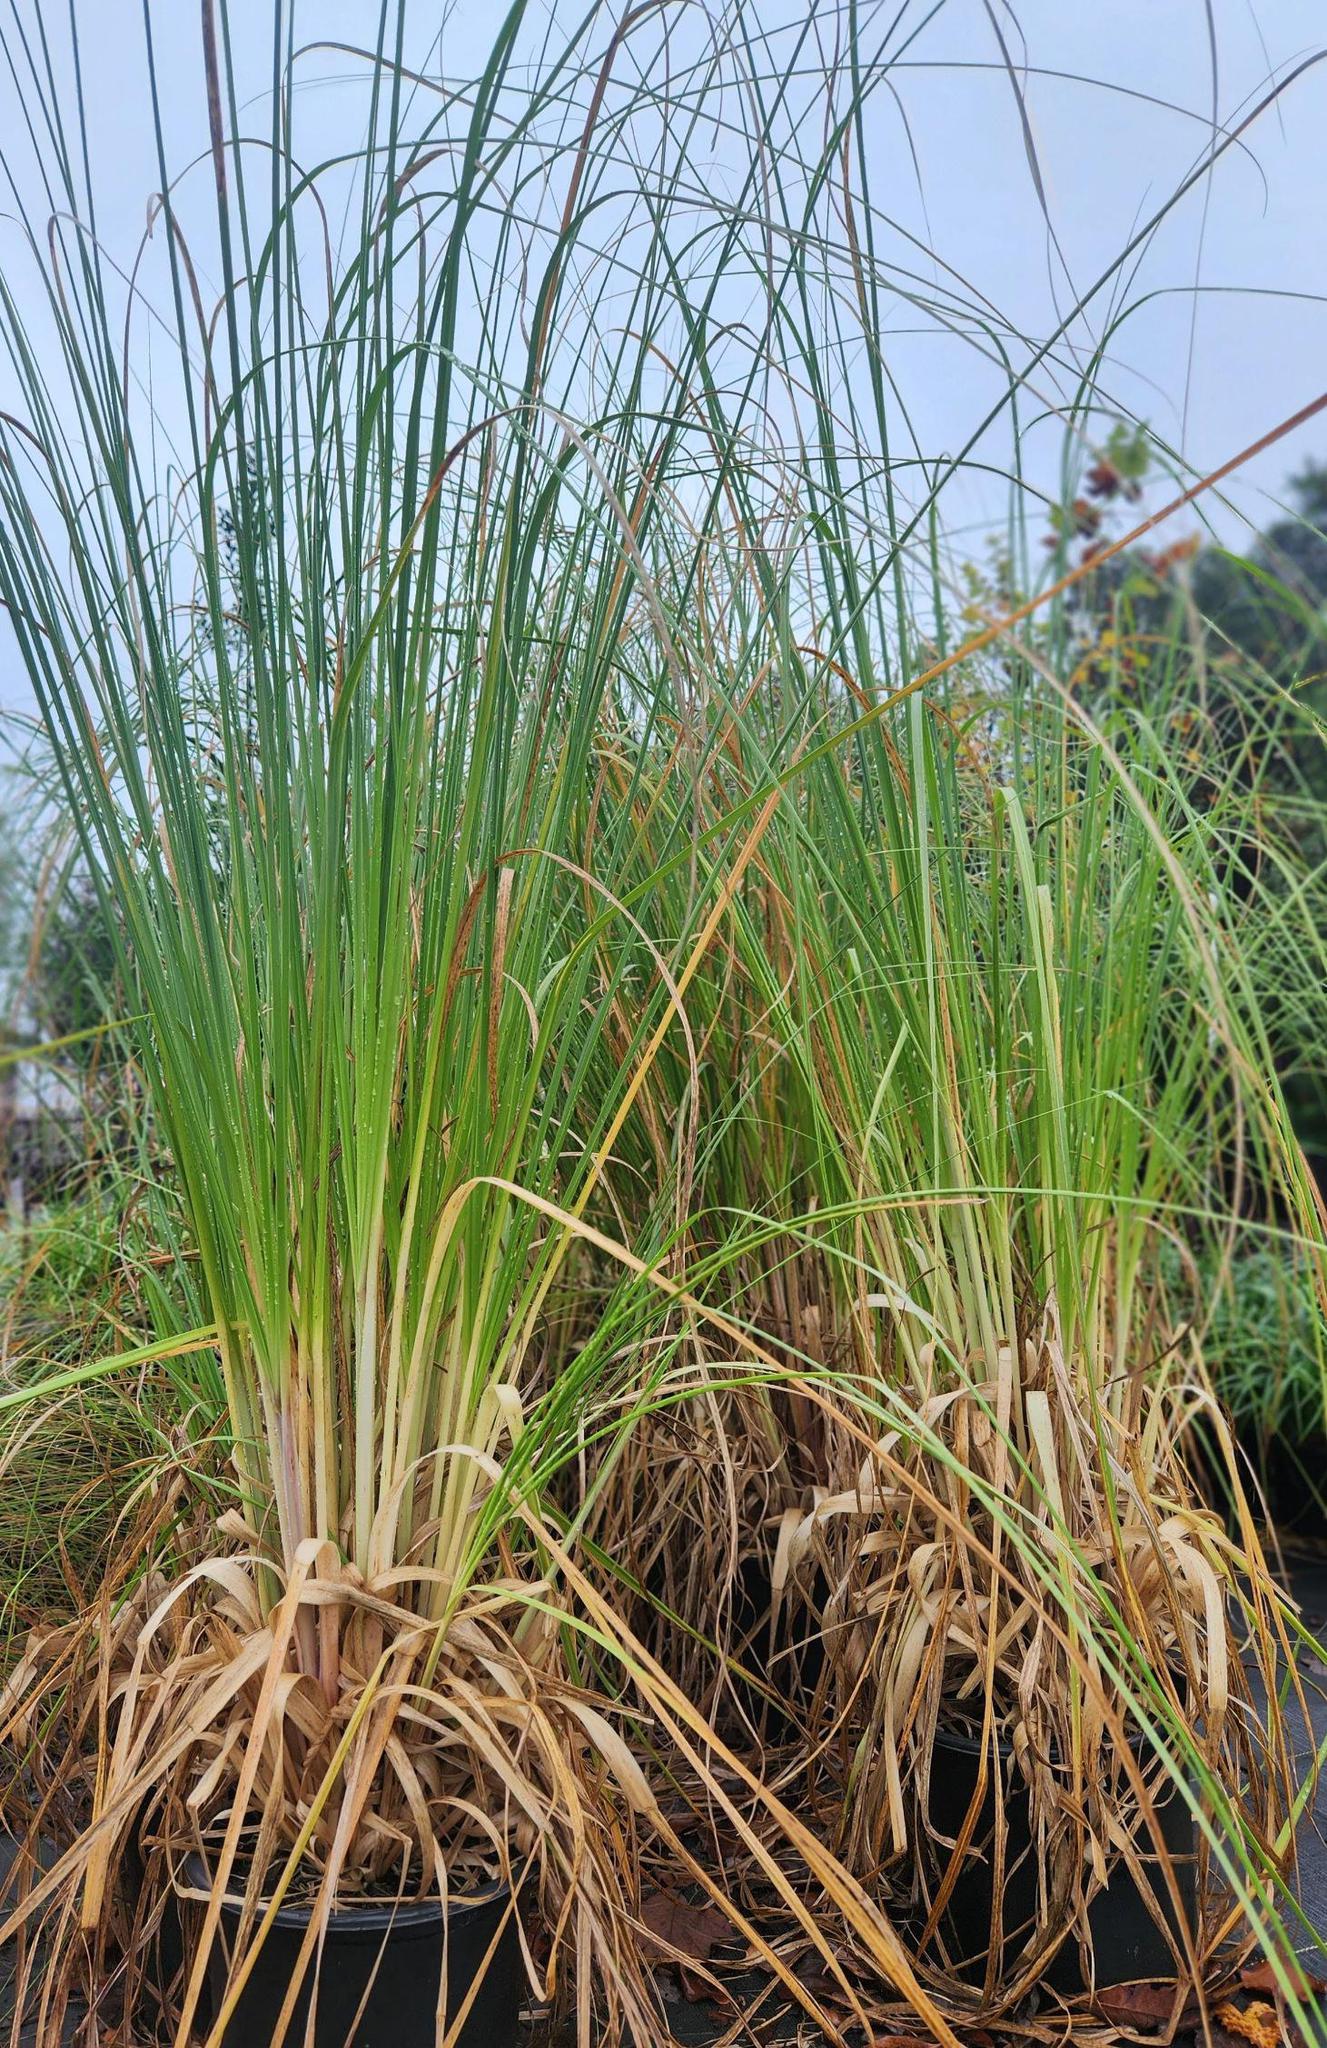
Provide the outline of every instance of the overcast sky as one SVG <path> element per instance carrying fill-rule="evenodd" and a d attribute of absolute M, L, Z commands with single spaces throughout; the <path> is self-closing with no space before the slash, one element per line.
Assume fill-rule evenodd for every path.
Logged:
<path fill-rule="evenodd" d="M 1210 147 L 1213 120 L 1235 124 L 1270 88 L 1327 46 L 1326 0 L 939 0 L 911 0 L 919 32 L 871 109 L 875 200 L 1030 336 L 1048 333 Z M 1305 70 L 1160 228 L 1126 283 L 1099 293 L 1073 332 L 1081 355 L 1100 339 L 1123 305 L 1130 310 L 1111 340 L 1104 383 L 1197 469 L 1213 468 L 1327 387 L 1327 60 Z M 75 0 L 92 105 L 101 239 L 131 261 L 157 179 L 146 101 L 141 0 Z M 990 396 L 970 349 L 900 323 L 888 349 L 924 449 L 934 457 L 963 443 Z M 185 162 L 207 142 L 196 0 L 150 0 L 172 159 Z M 1327 457 L 1327 419 L 1254 462 L 1229 492 L 1239 512 L 1263 522 L 1288 472 L 1311 453 Z M 951 539 L 962 547 L 1001 523 L 1008 494 L 997 473 L 1008 461 L 1008 426 L 1003 422 L 980 452 L 996 473 L 977 478 L 950 506 Z M 441 67 L 468 76 L 478 68 L 500 13 L 493 0 L 458 0 L 442 28 Z M 239 63 L 259 92 L 268 70 L 273 0 L 231 0 L 229 12 Z M 372 40 L 378 0 L 303 0 L 304 36 Z M 345 101 L 311 66 L 304 119 L 334 139 Z M 10 647 L 0 640 L 0 704 L 30 702 Z M 410 21 L 426 49 L 445 14 L 437 0 L 411 0 Z M 0 137 L 16 133 L 12 85 L 0 78 Z M 572 25 L 584 8 L 557 0 L 553 12 Z M 1006 56 L 1022 71 L 1022 107 L 1010 79 Z M 1217 513 L 1223 534 L 1239 535 L 1235 513 Z"/>

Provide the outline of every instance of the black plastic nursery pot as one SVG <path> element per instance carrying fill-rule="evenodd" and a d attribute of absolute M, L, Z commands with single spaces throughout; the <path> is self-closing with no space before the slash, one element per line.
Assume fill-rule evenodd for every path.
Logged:
<path fill-rule="evenodd" d="M 1262 1425 L 1244 1415 L 1232 1421 L 1239 1472 L 1246 1498 L 1256 1517 L 1265 1521 L 1280 1542 L 1317 1547 L 1327 1541 L 1327 1432 L 1317 1427 L 1305 1429 L 1289 1421 L 1273 1429 Z M 1201 1417 L 1194 1424 L 1195 1470 L 1210 1506 L 1233 1527 L 1239 1522 L 1234 1510 L 1226 1453 L 1211 1426 Z"/>
<path fill-rule="evenodd" d="M 984 1799 L 967 1859 L 956 1879 L 938 1928 L 949 1963 L 965 1981 L 980 1982 L 985 1975 L 993 1927 L 1000 1929 L 1006 1975 L 1030 1937 L 1036 1917 L 1038 1871 L 1028 1789 L 1008 1748 L 1001 1744 L 998 1785 L 990 1769 Z M 1138 1881 L 1121 1860 L 1088 1908 L 1095 1987 L 1175 1977 L 1175 1955 Z M 977 1787 L 980 1745 L 973 1737 L 941 1728 L 935 1736 L 929 1791 L 929 1820 L 937 1833 L 955 1840 L 962 1829 Z M 1196 1870 L 1192 1811 L 1177 1787 L 1168 1781 L 1153 1791 L 1154 1812 L 1190 1931 L 1196 1926 Z M 1078 1941 L 1071 1934 L 1041 1975 L 1047 1986 L 1069 1997 L 1087 1988 Z M 1153 1835 L 1145 1831 L 1138 1839 L 1140 1863 L 1165 1920 L 1179 1943 L 1181 1931 Z M 1005 1825 L 1005 1859 L 998 1919 L 995 1915 L 993 1851 L 997 1797 L 1001 1803 Z M 950 1851 L 936 1844 L 937 1889 Z"/>
<path fill-rule="evenodd" d="M 525 1977 L 511 1887 L 501 1882 L 479 1892 L 449 1899 L 356 1905 L 330 1914 L 317 1977 L 313 2048 L 435 2048 L 445 1943 L 447 1977 L 446 2020 L 449 2028 L 474 1990 L 455 2048 L 506 2048 L 516 2040 Z M 277 1912 L 222 2036 L 225 2048 L 303 2048 L 313 1989 L 311 1964 L 284 2033 L 275 2031 L 312 1913 L 307 1907 L 283 1905 Z M 230 1958 L 241 1917 L 240 1901 L 227 1898 L 222 1904 L 220 1933 L 208 1959 L 208 1978 L 214 2012 L 219 2011 L 227 1990 Z M 209 1881 L 201 1859 L 194 1857 L 184 1866 L 188 1888 L 206 1891 Z"/>
<path fill-rule="evenodd" d="M 1265 1506 L 1269 1520 L 1283 1541 L 1321 1542 L 1327 1535 L 1327 1436 L 1320 1431 L 1292 1440 L 1275 1436 L 1266 1441 L 1249 1432 L 1240 1432 L 1240 1443 L 1257 1478 L 1260 1504 Z"/>
<path fill-rule="evenodd" d="M 791 1740 L 803 1725 L 824 1667 L 825 1651 L 820 1625 L 806 1600 L 795 1586 L 787 1588 L 776 1619 L 774 1612 L 772 1572 L 768 1557 L 757 1553 L 741 1560 L 733 1589 L 731 1619 L 734 1636 L 742 1645 L 739 1661 L 746 1676 L 734 1674 L 733 1691 L 747 1719 L 772 1743 Z M 810 1598 L 818 1606 L 828 1595 L 828 1584 L 822 1571 L 815 1571 Z"/>

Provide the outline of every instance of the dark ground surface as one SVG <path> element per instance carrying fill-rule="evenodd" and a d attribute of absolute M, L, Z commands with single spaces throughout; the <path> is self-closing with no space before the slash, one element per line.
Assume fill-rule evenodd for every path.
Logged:
<path fill-rule="evenodd" d="M 1315 1812 L 1307 1817 L 1300 1833 L 1298 1898 L 1308 1922 L 1327 1939 L 1327 1788 L 1319 1786 Z M 1291 1561 L 1290 1586 L 1300 1604 L 1305 1624 L 1320 1644 L 1327 1646 L 1327 1556 Z M 1297 1749 L 1297 1762 L 1327 1742 L 1327 1665 L 1315 1657 L 1306 1660 L 1304 1671 L 1312 1726 L 1300 1725 Z"/>
<path fill-rule="evenodd" d="M 769 2030 L 768 2018 L 753 2031 L 734 2025 L 733 2008 L 685 1998 L 678 1987 L 676 1997 L 668 2002 L 668 2017 L 675 2039 L 686 2048 L 699 2048 L 724 2040 L 784 2039 L 809 2045 L 817 2037 L 791 2012 L 777 2029 Z M 1299 1836 L 1298 1897 L 1308 1924 L 1327 1937 L 1327 1787 L 1319 1790 L 1315 1811 L 1306 1817 Z M 1327 1553 L 1311 1558 L 1288 1560 L 1291 1589 L 1299 1600 L 1307 1627 L 1320 1643 L 1327 1643 Z M 1295 1711 L 1296 1760 L 1303 1763 L 1327 1742 L 1327 1664 L 1307 1657 L 1302 1668 L 1309 1701 L 1309 1722 Z M 551 2035 L 546 2026 L 534 2022 L 522 2030 L 523 2048 L 567 2048 L 575 2033 Z M 0 1955 L 0 2040 L 8 2041 L 11 2010 L 9 1958 Z M 759 1999 L 761 1980 L 730 1986 L 739 2001 Z M 46 2048 L 29 2028 L 22 2034 L 22 2048 Z M 1249 2048 L 1246 2039 L 1228 2034 L 1225 2048 Z M 1327 2047 L 1327 2000 L 1323 2000 L 1321 2042 Z M 762 2006 L 766 2015 L 788 2004 L 786 1998 Z M 1312 1939 L 1306 1935 L 1300 1949 L 1307 1956 L 1314 1954 Z M 0 1840 L 0 1874 L 8 1864 L 4 1845 Z M 1318 1955 L 1312 1965 L 1316 1974 L 1327 1974 Z"/>

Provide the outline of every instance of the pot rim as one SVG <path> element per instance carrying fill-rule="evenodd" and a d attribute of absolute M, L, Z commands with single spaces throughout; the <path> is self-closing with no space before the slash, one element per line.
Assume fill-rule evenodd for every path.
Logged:
<path fill-rule="evenodd" d="M 328 1938 L 356 1940 L 378 1938 L 390 1933 L 420 1935 L 436 1932 L 444 1920 L 460 1919 L 513 1896 L 513 1885 L 502 1878 L 481 1889 L 449 1896 L 446 1901 L 436 1894 L 422 1899 L 385 1900 L 332 1906 L 327 1923 Z M 274 1928 L 305 1930 L 312 1918 L 313 1906 L 295 1903 L 278 1906 L 271 1923 Z M 210 1878 L 204 1857 L 195 1849 L 185 1856 L 180 1874 L 190 1889 L 210 1891 Z M 221 1916 L 235 1922 L 242 1911 L 242 1899 L 228 1891 L 221 1896 Z M 182 1894 L 178 1875 L 173 1880 L 173 1890 Z M 515 1867 L 512 1875 L 518 1882 L 523 1863 Z"/>

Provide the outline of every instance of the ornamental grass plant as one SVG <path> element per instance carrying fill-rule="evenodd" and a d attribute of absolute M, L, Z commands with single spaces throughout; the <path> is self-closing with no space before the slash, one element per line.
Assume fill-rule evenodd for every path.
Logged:
<path fill-rule="evenodd" d="M 129 259 L 104 245 L 76 17 L 61 61 L 22 8 L 1 34 L 32 123 L 5 154 L 17 218 L 0 295 L 13 398 L 0 419 L 0 597 L 39 702 L 66 812 L 138 1016 L 124 1021 L 180 1208 L 199 1317 L 71 1368 L 80 1388 L 159 1369 L 169 1457 L 86 1611 L 32 1640 L 9 1677 L 0 1731 L 17 1767 L 0 1809 L 30 1847 L 56 1812 L 67 1834 L 50 1872 L 16 1866 L 3 1936 L 25 1946 L 17 2009 L 53 2041 L 78 1997 L 118 2040 L 159 2007 L 163 2039 L 219 2041 L 282 1902 L 311 1908 L 297 1975 L 316 1980 L 331 1910 L 512 1885 L 531 1989 L 613 2039 L 666 2037 L 642 1922 L 641 1865 L 699 1885 L 787 1995 L 833 2032 L 901 2001 L 949 2048 L 958 2016 L 1007 2014 L 1116 1872 L 1140 1866 L 1162 1781 L 1192 1802 L 1227 1901 L 1175 1945 L 1189 1973 L 1237 1921 L 1275 1947 L 1297 1783 L 1281 1710 L 1296 1626 L 1244 1512 L 1234 1536 L 1196 1499 L 1184 1458 L 1193 1412 L 1213 1412 L 1199 1350 L 1166 1323 L 1165 1250 L 1218 1230 L 1255 1182 L 1318 1285 L 1322 1222 L 1287 1126 L 1226 853 L 1256 809 L 1238 776 L 1199 803 L 1156 706 L 1099 713 L 1074 697 L 1067 613 L 1053 593 L 957 636 L 936 529 L 943 474 L 904 501 L 884 338 L 890 299 L 922 292 L 885 254 L 865 123 L 895 55 L 888 23 L 828 5 L 772 31 L 742 5 L 719 27 L 649 9 L 547 24 L 517 0 L 464 89 L 409 41 L 411 9 L 385 3 L 368 48 L 304 47 L 292 11 L 276 8 L 267 93 L 246 104 L 227 0 L 203 0 L 204 153 L 174 165 L 148 10 L 147 90 L 161 182 Z M 1040 1881 L 1036 1926 L 966 1991 L 936 1953 L 946 1880 L 926 1814 L 937 1733 L 952 1725 L 1031 1786 Z M 765 1555 L 771 1608 L 800 1603 L 821 1636 L 785 1753 L 751 1689 L 750 1560 Z M 330 64 L 354 108 L 331 147 L 305 142 L 300 77 Z M 205 1966 L 227 1894 L 245 1915 L 224 2000 L 205 2015 Z M 25 1417 L 73 1383 L 57 1369 L 4 1396 Z M 172 1976 L 167 1932 L 186 1893 L 197 1925 Z M 1055 335 L 1025 374 L 1061 371 Z"/>
<path fill-rule="evenodd" d="M 857 1877 L 893 1894 L 940 1992 L 957 1988 L 944 1911 L 960 1878 L 992 1871 L 991 1950 L 968 2010 L 1008 2014 L 1067 1950 L 1093 1982 L 1093 1902 L 1133 1881 L 1167 1927 L 1177 1978 L 1202 1984 L 1235 1926 L 1280 1948 L 1305 1935 L 1288 1888 L 1294 1827 L 1317 1774 L 1294 1760 L 1278 1701 L 1304 1712 L 1295 1665 L 1302 1632 L 1266 1557 L 1246 1465 L 1217 1400 L 1199 1272 L 1255 1236 L 1312 1318 L 1323 1295 L 1321 1205 L 1279 1095 L 1259 970 L 1275 956 L 1278 1000 L 1312 988 L 1312 890 L 1286 888 L 1293 863 L 1248 873 L 1276 719 L 1251 720 L 1244 748 L 1198 747 L 1182 645 L 1146 702 L 1083 703 L 1050 630 L 999 634 L 985 660 L 920 644 L 904 676 L 944 671 L 905 704 L 863 662 L 806 707 L 794 804 L 779 809 L 735 899 L 723 986 L 736 1064 L 696 1192 L 742 1205 L 721 1269 L 734 1304 L 791 1372 L 696 1400 L 684 1426 L 653 1420 L 637 1456 L 636 1513 L 667 1470 L 681 1506 L 662 1629 L 716 1702 L 734 1692 L 748 1720 L 784 1731 L 770 1767 Z M 997 1911 L 1009 1847 L 1003 1817 L 1014 1794 L 1031 1800 L 1036 1912 L 1007 1937 Z M 817 526 L 830 591 L 871 562 L 871 509 Z M 955 1741 L 980 1758 L 965 1840 L 937 1831 L 930 1778 L 953 1771 Z M 1174 1895 L 1160 1809 L 1180 1798 L 1197 1814 L 1196 1915 Z M 667 1566 L 668 1538 L 649 1520 L 620 1538 L 638 1579 Z M 1193 1473 L 1216 1449 L 1231 1525 L 1201 1495 Z M 712 1588 L 721 1559 L 731 1560 L 729 1606 Z"/>
<path fill-rule="evenodd" d="M 933 1841 L 929 1785 L 952 1739 L 975 1741 L 982 1762 L 968 1823 L 1001 1891 L 1003 1782 L 1029 1787 L 1040 1895 L 1034 1925 L 1004 1954 L 995 1928 L 985 1996 L 1015 1999 L 1036 1981 L 1064 1936 L 1087 1938 L 1091 1896 L 1150 1850 L 1153 1806 L 1175 1784 L 1208 1812 L 1198 1860 L 1201 1893 L 1211 1850 L 1265 1882 L 1299 1789 L 1285 1734 L 1261 1702 L 1286 1682 L 1293 1630 L 1244 1503 L 1234 1537 L 1198 1496 L 1184 1462 L 1187 1434 L 1214 1407 L 1200 1352 L 1160 1310 L 1161 1265 L 1173 1244 L 1220 1228 L 1249 1180 L 1275 1199 L 1283 1231 L 1314 1241 L 1315 1194 L 1283 1126 L 1252 994 L 1215 880 L 1222 824 L 1177 791 L 1165 747 L 1124 719 L 1106 731 L 1054 693 L 1022 702 L 946 700 L 914 710 L 897 744 L 851 774 L 833 773 L 804 844 L 839 860 L 817 903 L 838 915 L 805 949 L 804 1054 L 835 1139 L 819 1155 L 842 1175 L 819 1202 L 843 1292 L 834 1316 L 853 1331 L 855 1368 L 879 1425 L 879 1446 L 784 1522 L 785 1560 L 821 1555 L 829 1725 L 846 1775 L 838 1847 L 859 1873 L 911 1854 L 929 1938 L 966 1848 Z M 979 1822 L 987 1782 L 997 1787 L 993 1841 Z M 1199 1945 L 1224 1931 L 1221 1906 L 1194 1933 Z M 801 848 L 782 876 L 790 896 L 808 863 Z"/>
<path fill-rule="evenodd" d="M 687 1709 L 663 1674 L 635 1663 L 568 1550 L 553 1481 L 643 1399 L 638 1360 L 678 1283 L 593 1220 L 631 1222 L 633 1198 L 614 1189 L 620 1135 L 674 1114 L 655 1098 L 663 1048 L 695 1070 L 684 1002 L 746 863 L 744 812 L 727 821 L 725 865 L 697 862 L 686 797 L 729 721 L 687 628 L 701 533 L 756 455 L 769 369 L 757 350 L 731 390 L 712 382 L 734 277 L 765 266 L 773 306 L 797 307 L 818 238 L 770 256 L 756 203 L 770 136 L 698 238 L 691 148 L 734 80 L 752 76 L 780 112 L 741 38 L 697 51 L 692 100 L 666 97 L 668 39 L 650 44 L 659 85 L 616 85 L 624 42 L 593 14 L 516 76 L 525 8 L 510 10 L 471 93 L 433 87 L 404 64 L 405 9 L 383 9 L 376 48 L 345 55 L 362 81 L 363 142 L 308 166 L 298 151 L 295 23 L 276 16 L 267 135 L 254 139 L 238 100 L 226 5 L 202 10 L 209 151 L 180 176 L 169 166 L 148 20 L 148 89 L 161 170 L 141 249 L 123 266 L 101 244 L 75 18 L 67 93 L 32 22 L 5 30 L 52 223 L 27 215 L 0 296 L 15 404 L 2 421 L 0 594 L 40 706 L 66 806 L 140 1016 L 134 1048 L 185 1212 L 205 1319 L 197 1328 L 102 1357 L 89 1379 L 166 1357 L 183 1403 L 216 1371 L 228 1501 L 147 1518 L 86 1615 L 33 1643 L 9 1681 L 4 1736 L 20 1764 L 6 1803 L 32 1839 L 56 1803 L 79 1814 L 78 1836 L 17 1903 L 5 1932 L 33 1931 L 16 2008 L 54 2038 L 76 1990 L 109 2027 L 136 2023 L 186 1851 L 201 1851 L 211 1883 L 196 1939 L 166 1997 L 180 2041 L 198 2021 L 224 1894 L 245 1902 L 227 1994 L 204 2028 L 218 2042 L 282 1900 L 314 1902 L 287 2016 L 335 1902 L 462 1893 L 497 1874 L 542 1908 L 533 1976 L 550 1994 L 574 1967 L 582 2012 L 650 2039 L 660 2026 L 631 1928 L 638 1830 L 665 1822 L 626 1740 L 578 1669 L 588 1634 L 652 1700 Z M 680 918 L 656 935 L 648 818 L 670 782 L 684 788 L 660 876 L 692 875 Z M 592 1329 L 563 1319 L 565 1292 L 592 1250 L 609 1263 Z M 848 1907 L 904 1989 L 915 1982 L 886 1920 L 860 1891 Z M 825 152 L 797 168 L 810 214 L 825 210 Z M 28 1406 L 59 1392 L 58 1374 L 23 1390 Z M 222 287 L 205 298 L 200 239 Z M 683 1339 L 665 1331 L 656 1374 Z"/>

